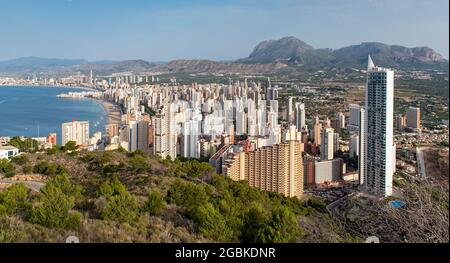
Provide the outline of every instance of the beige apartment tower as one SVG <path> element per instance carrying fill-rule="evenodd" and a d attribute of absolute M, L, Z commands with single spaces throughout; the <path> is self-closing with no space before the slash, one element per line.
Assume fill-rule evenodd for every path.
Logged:
<path fill-rule="evenodd" d="M 288 197 L 301 197 L 303 193 L 303 183 L 304 185 L 303 171 L 302 143 L 299 141 L 288 141 L 288 142 L 267 147 L 263 147 L 251 152 L 242 152 L 236 155 L 224 165 L 224 174 L 236 181 L 243 180 L 247 181 L 250 186 L 258 188 L 265 191 L 280 193 Z"/>

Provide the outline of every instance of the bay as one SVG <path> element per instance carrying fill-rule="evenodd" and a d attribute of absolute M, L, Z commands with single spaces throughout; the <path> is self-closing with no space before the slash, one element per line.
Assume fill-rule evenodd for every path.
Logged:
<path fill-rule="evenodd" d="M 0 86 L 0 137 L 5 136 L 11 136 L 44 137 L 51 133 L 57 133 L 57 140 L 60 145 L 61 141 L 61 124 L 65 122 L 69 122 L 75 119 L 81 121 L 89 121 L 90 127 L 90 136 L 99 131 L 104 133 L 106 124 L 108 123 L 107 113 L 103 106 L 94 100 L 84 99 L 57 98 L 57 94 L 80 91 L 80 89 L 61 87 L 30 87 Z"/>

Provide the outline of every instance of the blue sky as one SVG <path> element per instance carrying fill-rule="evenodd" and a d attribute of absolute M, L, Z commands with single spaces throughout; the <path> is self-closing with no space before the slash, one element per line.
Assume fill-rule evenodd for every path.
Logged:
<path fill-rule="evenodd" d="M 0 0 L 0 60 L 29 56 L 68 58 L 84 58 L 92 61 L 108 59 L 117 60 L 142 58 L 151 61 L 166 61 L 174 59 L 201 59 L 230 60 L 248 56 L 256 44 L 263 40 L 280 38 L 286 36 L 294 36 L 310 44 L 316 48 L 338 48 L 363 42 L 374 41 L 411 47 L 420 46 L 429 46 L 449 58 L 449 0 L 443 0 L 252 0 L 192 1 L 112 0 Z"/>

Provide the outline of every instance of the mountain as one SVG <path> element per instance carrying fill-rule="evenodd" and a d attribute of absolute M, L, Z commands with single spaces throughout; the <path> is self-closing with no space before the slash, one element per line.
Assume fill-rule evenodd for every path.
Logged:
<path fill-rule="evenodd" d="M 176 60 L 168 63 L 160 65 L 151 69 L 151 72 L 160 73 L 221 73 L 225 74 L 242 73 L 266 73 L 275 72 L 279 70 L 287 67 L 289 65 L 279 62 L 275 62 L 263 64 L 249 64 L 241 63 L 219 62 L 207 60 Z"/>
<path fill-rule="evenodd" d="M 97 74 L 109 74 L 117 72 L 144 72 L 149 70 L 156 66 L 156 63 L 152 63 L 142 60 L 127 60 L 125 61 L 114 62 L 100 63 L 93 63 L 78 65 L 73 67 L 74 70 L 80 71 L 85 73 L 93 70 Z"/>
<path fill-rule="evenodd" d="M 47 58 L 27 57 L 25 58 L 21 58 L 4 61 L 0 61 L 0 73 L 14 73 L 18 74 L 23 73 L 28 73 L 41 72 L 55 75 L 66 74 L 70 74 L 77 71 L 87 73 L 91 70 L 95 71 L 98 74 L 110 74 L 116 72 L 140 72 L 147 71 L 158 64 L 148 62 L 143 60 L 137 60 L 115 61 L 107 60 L 95 62 L 89 62 L 85 60 L 79 59 L 74 60 L 70 59 L 55 59 Z"/>
<path fill-rule="evenodd" d="M 395 45 L 388 45 L 376 42 L 367 42 L 359 45 L 355 45 L 339 49 L 332 52 L 333 60 L 332 58 L 332 63 L 356 66 L 366 65 L 367 61 L 367 56 L 369 53 L 379 66 L 380 65 L 397 68 L 408 67 L 438 66 L 447 63 L 448 66 L 448 61 L 443 58 L 439 53 L 428 47 L 419 47 L 411 48 Z"/>
<path fill-rule="evenodd" d="M 375 42 L 367 42 L 334 50 L 329 48 L 321 49 L 316 49 L 303 41 L 291 36 L 282 38 L 278 40 L 267 40 L 260 43 L 256 46 L 248 57 L 234 61 L 221 62 L 206 60 L 175 60 L 168 63 L 152 63 L 142 60 L 110 61 L 89 62 L 85 60 L 53 59 L 30 57 L 11 60 L 0 62 L 0 73 L 27 74 L 25 73 L 42 72 L 51 75 L 66 75 L 79 71 L 85 74 L 92 70 L 97 74 L 109 74 L 119 72 L 185 73 L 219 73 L 226 74 L 241 73 L 245 74 L 252 73 L 276 73 L 281 71 L 295 73 L 311 70 L 329 70 L 336 69 L 349 70 L 353 68 L 365 69 L 367 62 L 367 56 L 370 54 L 376 63 L 381 66 L 407 70 L 418 69 L 435 69 L 448 71 L 448 60 L 444 59 L 439 53 L 428 47 L 418 47 L 410 48 L 397 45 L 391 45 Z"/>
<path fill-rule="evenodd" d="M 270 63 L 279 60 L 289 60 L 296 57 L 312 52 L 314 48 L 306 43 L 294 37 L 286 37 L 279 40 L 270 40 L 264 41 L 258 44 L 248 58 L 239 60 L 237 62 L 254 63 Z"/>
<path fill-rule="evenodd" d="M 76 65 L 81 65 L 89 63 L 85 60 L 79 59 L 60 59 L 50 58 L 28 57 L 21 58 L 4 61 L 0 61 L 0 72 L 17 72 L 28 71 L 28 72 L 45 70 L 46 69 L 62 67 L 68 67 Z"/>
<path fill-rule="evenodd" d="M 391 45 L 375 42 L 368 42 L 357 45 L 353 45 L 335 50 L 331 49 L 315 49 L 310 45 L 294 37 L 286 37 L 281 39 L 264 41 L 257 45 L 251 54 L 246 58 L 237 60 L 238 63 L 272 63 L 278 61 L 287 61 L 289 66 L 303 66 L 317 68 L 322 68 L 330 66 L 337 66 L 345 68 L 349 67 L 364 68 L 367 62 L 367 57 L 369 53 L 377 63 L 386 67 L 403 68 L 448 68 L 448 60 L 445 60 L 439 53 L 428 47 L 421 47 L 409 48 L 397 45 Z"/>

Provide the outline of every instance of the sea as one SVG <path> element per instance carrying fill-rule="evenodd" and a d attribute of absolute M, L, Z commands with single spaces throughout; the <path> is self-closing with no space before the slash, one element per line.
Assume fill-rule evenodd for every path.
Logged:
<path fill-rule="evenodd" d="M 90 137 L 96 132 L 105 132 L 105 127 L 108 122 L 108 114 L 102 105 L 94 100 L 90 99 L 57 98 L 57 94 L 80 91 L 80 89 L 63 87 L 19 86 L 0 86 L 0 137 L 8 136 L 45 137 L 50 133 L 57 133 L 57 138 L 58 144 L 61 144 L 62 123 L 74 120 L 85 121 L 89 121 Z"/>

